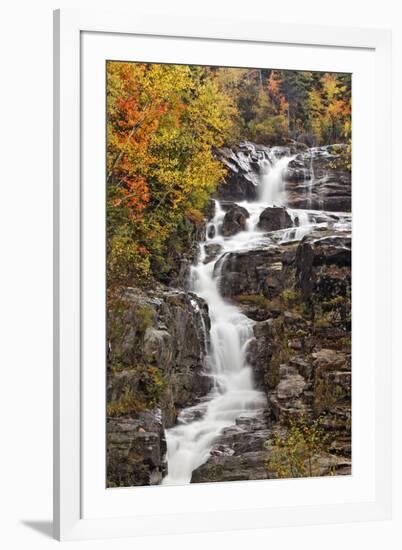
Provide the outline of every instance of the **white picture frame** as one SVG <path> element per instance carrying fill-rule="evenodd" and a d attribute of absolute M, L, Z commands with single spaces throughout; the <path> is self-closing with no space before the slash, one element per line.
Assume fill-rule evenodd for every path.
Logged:
<path fill-rule="evenodd" d="M 391 164 L 389 143 L 391 132 L 390 83 L 391 36 L 389 31 L 275 24 L 261 18 L 251 24 L 238 19 L 148 17 L 99 11 L 59 10 L 54 13 L 54 235 L 55 250 L 54 271 L 54 536 L 60 540 L 258 528 L 275 526 L 387 519 L 391 514 L 391 325 L 390 243 L 391 219 L 381 196 L 391 191 Z M 85 200 L 89 172 L 96 170 L 102 179 L 104 157 L 99 158 L 104 138 L 103 121 L 96 123 L 104 90 L 89 104 L 84 93 L 89 89 L 96 93 L 99 74 L 88 70 L 111 55 L 116 58 L 129 55 L 135 38 L 145 58 L 131 60 L 204 63 L 230 64 L 230 56 L 257 55 L 269 46 L 283 67 L 290 63 L 297 64 L 297 48 L 304 52 L 303 66 L 309 66 L 309 53 L 315 64 L 328 63 L 328 70 L 356 67 L 360 89 L 366 84 L 367 97 L 355 100 L 363 107 L 354 111 L 353 199 L 354 203 L 354 283 L 359 282 L 358 301 L 353 328 L 357 335 L 353 350 L 354 371 L 353 404 L 353 455 L 362 469 L 350 479 L 327 479 L 324 486 L 316 479 L 271 481 L 239 483 L 206 484 L 196 487 L 150 487 L 107 490 L 100 482 L 104 459 L 102 455 L 102 434 L 97 438 L 88 427 L 106 421 L 102 409 L 102 390 L 95 348 L 104 349 L 101 311 L 104 306 L 101 282 L 87 286 L 88 272 L 103 261 L 103 241 L 95 243 L 104 203 L 102 185 L 92 207 Z M 382 243 L 382 247 L 368 248 L 363 232 L 370 226 L 371 242 Z M 370 153 L 371 170 L 364 173 L 361 160 Z M 370 110 L 371 124 L 366 126 L 362 115 Z M 99 323 L 91 333 L 84 328 L 97 319 Z M 89 150 L 85 135 L 97 137 Z M 275 505 L 265 493 L 269 486 L 276 500 Z M 153 499 L 161 502 L 159 508 L 152 509 Z M 176 42 L 186 43 L 188 48 L 178 48 Z M 362 266 L 371 267 L 370 278 Z M 361 376 L 367 364 L 367 379 Z M 201 503 L 198 509 L 190 504 L 196 501 Z M 362 185 L 366 180 L 367 188 L 362 193 Z M 371 303 L 364 299 L 370 292 Z"/>

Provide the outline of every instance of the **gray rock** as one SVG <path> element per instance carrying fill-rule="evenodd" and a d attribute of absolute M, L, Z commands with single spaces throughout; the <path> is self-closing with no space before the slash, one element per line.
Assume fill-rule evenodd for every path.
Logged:
<path fill-rule="evenodd" d="M 166 444 L 163 431 L 174 424 L 180 409 L 193 404 L 209 392 L 212 380 L 203 372 L 208 349 L 210 322 L 206 303 L 194 294 L 161 288 L 146 293 L 137 289 L 126 289 L 119 304 L 108 315 L 109 337 L 107 391 L 108 407 L 112 415 L 108 420 L 108 482 L 113 486 L 145 485 L 159 483 L 165 471 L 164 458 Z M 158 406 L 158 412 L 142 411 L 144 407 L 153 407 L 156 402 Z"/>
<path fill-rule="evenodd" d="M 297 250 L 296 257 L 296 271 L 297 283 L 302 292 L 304 298 L 307 302 L 311 297 L 313 292 L 319 290 L 317 287 L 320 283 L 316 276 L 320 274 L 320 266 L 331 267 L 347 268 L 350 278 L 351 254 L 351 236 L 341 232 L 337 233 L 332 231 L 327 235 L 323 235 L 318 232 L 313 233 L 304 237 Z M 324 289 L 325 281 L 321 281 L 321 287 L 320 291 L 326 293 L 331 289 Z"/>
<path fill-rule="evenodd" d="M 289 163 L 286 176 L 287 182 L 286 188 L 288 199 L 288 205 L 293 208 L 306 208 L 339 212 L 351 212 L 351 175 L 350 171 L 339 166 L 337 160 L 344 145 L 333 146 L 313 147 L 301 152 Z"/>
<path fill-rule="evenodd" d="M 285 400 L 301 396 L 306 385 L 305 379 L 299 374 L 287 374 L 279 383 L 277 387 L 276 392 L 277 398 L 281 400 Z"/>
<path fill-rule="evenodd" d="M 285 266 L 294 260 L 297 245 L 291 245 L 284 247 L 274 245 L 270 245 L 262 249 L 251 250 L 244 252 L 234 252 L 228 253 L 221 257 L 215 265 L 214 271 L 215 276 L 220 276 L 220 289 L 223 296 L 233 297 L 239 295 L 249 295 L 260 294 L 270 298 L 279 294 L 281 290 Z"/>
<path fill-rule="evenodd" d="M 270 420 L 267 411 L 261 411 L 253 417 L 246 416 L 238 418 L 235 425 L 224 430 L 211 451 L 211 455 L 207 462 L 193 472 L 191 482 L 196 483 L 215 481 L 231 481 L 265 479 L 269 478 L 269 473 L 266 467 L 266 459 L 265 444 L 271 435 Z"/>
<path fill-rule="evenodd" d="M 286 209 L 281 207 L 268 207 L 261 213 L 258 224 L 258 228 L 269 232 L 292 227 L 293 223 Z"/>
<path fill-rule="evenodd" d="M 114 487 L 144 485 L 154 485 L 160 483 L 167 470 L 166 453 L 167 449 L 161 411 L 158 409 L 141 413 L 136 418 L 124 418 L 118 419 L 108 418 L 107 425 L 107 477 L 108 487 Z"/>
<path fill-rule="evenodd" d="M 213 456 L 204 464 L 192 472 L 191 483 L 234 481 L 255 480 L 268 479 L 269 473 L 265 465 L 266 459 L 266 453 L 263 451 L 247 452 L 239 456 Z"/>
<path fill-rule="evenodd" d="M 205 256 L 204 263 L 208 263 L 217 258 L 217 256 L 221 253 L 222 249 L 221 245 L 217 243 L 207 243 L 204 248 L 205 252 Z"/>
<path fill-rule="evenodd" d="M 249 216 L 248 211 L 244 208 L 240 206 L 235 205 L 226 212 L 223 220 L 221 229 L 222 235 L 226 237 L 231 236 L 237 233 L 246 229 L 246 221 Z"/>

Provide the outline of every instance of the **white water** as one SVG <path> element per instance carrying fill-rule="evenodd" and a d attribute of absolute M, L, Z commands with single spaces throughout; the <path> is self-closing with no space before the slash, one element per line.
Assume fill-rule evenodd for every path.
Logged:
<path fill-rule="evenodd" d="M 210 451 L 217 438 L 224 428 L 233 425 L 240 416 L 252 415 L 266 406 L 265 395 L 255 389 L 251 369 L 246 360 L 246 349 L 253 336 L 253 322 L 236 307 L 224 299 L 219 292 L 219 273 L 214 273 L 214 266 L 221 256 L 232 251 L 249 250 L 267 243 L 268 236 L 256 228 L 261 212 L 268 206 L 286 204 L 286 194 L 284 176 L 288 164 L 293 157 L 287 157 L 261 161 L 261 177 L 258 202 L 245 202 L 237 203 L 246 208 L 250 214 L 246 229 L 233 236 L 225 238 L 220 234 L 220 229 L 225 213 L 217 201 L 215 215 L 209 226 L 214 225 L 215 235 L 202 244 L 198 264 L 192 268 L 192 290 L 207 302 L 211 321 L 210 346 L 207 369 L 214 382 L 213 389 L 204 401 L 192 407 L 183 410 L 179 416 L 177 425 L 166 432 L 168 452 L 168 475 L 163 479 L 163 484 L 177 485 L 190 483 L 193 470 L 206 462 L 210 455 Z M 313 211 L 287 209 L 294 223 L 294 228 L 275 232 L 276 243 L 300 239 L 317 225 L 315 218 L 318 213 Z M 222 246 L 222 253 L 209 263 L 205 263 L 205 244 L 218 243 Z"/>
<path fill-rule="evenodd" d="M 283 156 L 282 158 L 276 159 L 275 157 L 269 160 L 263 159 L 261 167 L 261 173 L 260 198 L 262 203 L 278 206 L 282 206 L 286 204 L 286 195 L 284 183 L 284 177 L 288 164 L 294 157 Z"/>

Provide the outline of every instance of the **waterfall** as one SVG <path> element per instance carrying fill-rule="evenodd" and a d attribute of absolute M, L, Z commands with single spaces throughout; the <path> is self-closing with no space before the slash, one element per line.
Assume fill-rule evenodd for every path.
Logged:
<path fill-rule="evenodd" d="M 192 471 L 202 464 L 208 459 L 211 446 L 224 428 L 233 425 L 237 417 L 250 414 L 267 405 L 265 395 L 254 388 L 251 368 L 247 365 L 246 356 L 247 345 L 253 337 L 253 321 L 241 313 L 238 308 L 225 301 L 219 293 L 219 274 L 214 276 L 213 271 L 215 262 L 203 263 L 204 256 L 201 252 L 198 264 L 194 266 L 192 275 L 193 291 L 208 302 L 211 323 L 210 340 L 209 373 L 213 380 L 213 388 L 206 401 L 182 411 L 178 420 L 178 425 L 167 431 L 168 461 L 168 476 L 163 480 L 163 484 L 184 484 L 190 482 Z M 222 213 L 218 203 L 215 216 L 211 223 L 217 227 L 221 223 Z M 217 235 L 208 242 L 222 239 Z"/>
<path fill-rule="evenodd" d="M 284 156 L 278 159 L 274 157 L 271 161 L 263 159 L 260 164 L 261 175 L 260 196 L 261 202 L 272 205 L 279 206 L 286 204 L 286 199 L 285 180 L 284 176 L 289 162 L 295 157 L 291 156 Z"/>
<path fill-rule="evenodd" d="M 208 460 L 212 446 L 225 428 L 233 425 L 240 416 L 249 416 L 266 407 L 266 396 L 255 388 L 251 369 L 247 362 L 247 346 L 253 338 L 253 321 L 243 314 L 240 309 L 223 298 L 219 289 L 220 274 L 217 263 L 228 252 L 246 251 L 266 244 L 267 236 L 257 228 L 260 213 L 268 206 L 286 205 L 285 175 L 288 164 L 294 157 L 289 155 L 276 158 L 273 150 L 272 158 L 260 160 L 259 200 L 255 202 L 239 202 L 250 214 L 245 231 L 241 231 L 230 237 L 222 237 L 220 230 L 225 214 L 219 202 L 215 202 L 215 214 L 207 226 L 206 241 L 202 243 L 197 265 L 193 266 L 190 280 L 192 286 L 191 290 L 207 302 L 211 321 L 209 353 L 206 368 L 213 381 L 212 389 L 206 398 L 192 407 L 184 409 L 179 415 L 177 425 L 166 431 L 167 444 L 168 472 L 162 483 L 168 485 L 189 484 L 193 471 Z M 316 211 L 287 209 L 293 223 L 292 228 L 276 232 L 281 235 L 277 241 L 282 242 L 300 239 L 315 227 Z M 213 260 L 206 263 L 205 245 L 214 243 L 222 247 L 221 253 Z"/>

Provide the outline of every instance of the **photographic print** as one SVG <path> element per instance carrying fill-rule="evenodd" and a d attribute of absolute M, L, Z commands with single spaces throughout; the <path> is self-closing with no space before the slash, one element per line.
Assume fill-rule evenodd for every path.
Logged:
<path fill-rule="evenodd" d="M 107 323 L 106 484 L 108 488 L 343 475 L 351 475 L 351 100 L 351 74 L 262 68 L 241 68 L 110 61 L 106 62 L 106 181 Z"/>

